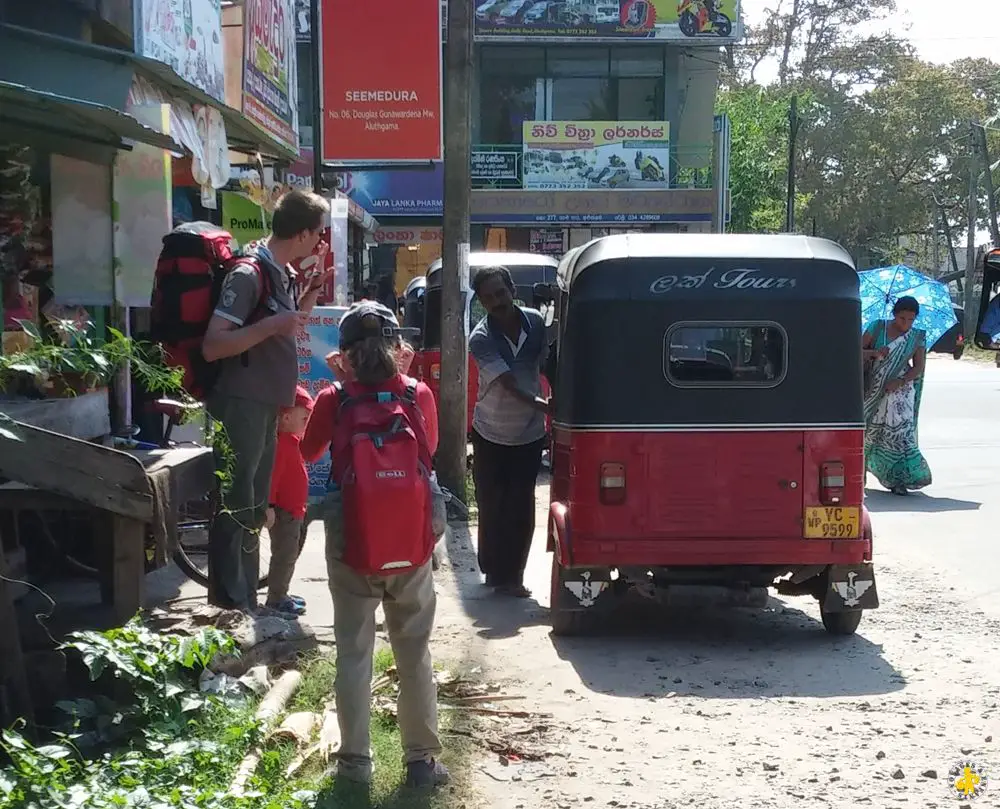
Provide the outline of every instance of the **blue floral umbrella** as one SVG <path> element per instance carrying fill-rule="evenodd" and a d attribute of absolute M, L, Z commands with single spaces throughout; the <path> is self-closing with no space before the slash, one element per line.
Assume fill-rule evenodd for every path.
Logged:
<path fill-rule="evenodd" d="M 892 308 L 900 297 L 909 296 L 915 298 L 921 307 L 913 327 L 926 331 L 926 346 L 930 349 L 941 336 L 957 323 L 954 311 L 954 306 L 947 287 L 944 283 L 928 277 L 905 265 L 896 265 L 859 272 L 862 315 L 862 328 L 867 329 L 875 320 L 892 318 Z"/>

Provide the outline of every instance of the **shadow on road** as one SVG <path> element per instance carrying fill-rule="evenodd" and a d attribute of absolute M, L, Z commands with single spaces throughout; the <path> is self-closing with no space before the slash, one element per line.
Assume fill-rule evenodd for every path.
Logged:
<path fill-rule="evenodd" d="M 940 513 L 962 511 L 978 511 L 981 507 L 982 503 L 945 497 L 934 497 L 922 492 L 914 492 L 904 496 L 899 496 L 879 490 L 867 490 L 865 504 L 871 513 L 894 513 L 905 512 L 928 513 Z"/>
<path fill-rule="evenodd" d="M 535 598 L 521 599 L 498 596 L 481 583 L 477 565 L 476 554 L 468 524 L 455 522 L 449 525 L 447 547 L 447 557 L 453 571 L 462 608 L 472 620 L 479 636 L 486 639 L 494 639 L 514 637 L 525 627 L 548 624 L 547 609 L 541 606 Z"/>
<path fill-rule="evenodd" d="M 578 638 L 552 638 L 557 654 L 573 666 L 584 683 L 595 692 L 624 697 L 663 697 L 669 694 L 717 699 L 796 697 L 852 697 L 890 693 L 904 688 L 906 679 L 882 657 L 882 648 L 863 637 L 864 618 L 858 635 L 842 638 L 830 636 L 816 619 L 778 599 L 771 599 L 767 609 L 685 610 L 679 607 L 665 608 L 654 603 L 631 604 L 616 613 L 598 636 Z"/>
<path fill-rule="evenodd" d="M 570 663 L 590 690 L 615 696 L 662 698 L 670 694 L 719 699 L 794 697 L 853 697 L 891 693 L 902 689 L 906 682 L 902 675 L 883 659 L 881 647 L 864 638 L 864 618 L 858 635 L 844 638 L 830 636 L 816 619 L 780 599 L 772 598 L 763 610 L 666 607 L 638 598 L 629 598 L 592 637 L 551 639 L 558 656 Z M 452 523 L 447 548 L 463 611 L 471 618 L 479 636 L 488 639 L 516 637 L 525 627 L 549 625 L 548 610 L 533 599 L 522 600 L 496 597 L 480 583 L 469 526 Z"/>

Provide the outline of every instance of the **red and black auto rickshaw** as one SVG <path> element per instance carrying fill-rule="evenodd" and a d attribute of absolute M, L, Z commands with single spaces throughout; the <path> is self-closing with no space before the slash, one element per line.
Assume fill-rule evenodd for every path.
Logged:
<path fill-rule="evenodd" d="M 851 257 L 835 242 L 798 236 L 629 234 L 600 238 L 568 253 L 559 266 L 556 308 L 558 354 L 554 376 L 553 466 L 548 541 L 553 554 L 550 617 L 555 634 L 580 633 L 593 626 L 590 618 L 609 611 L 628 590 L 655 597 L 690 586 L 713 595 L 756 593 L 764 601 L 770 586 L 785 594 L 817 597 L 824 626 L 833 634 L 853 634 L 864 610 L 879 606 L 872 563 L 872 529 L 864 501 L 861 317 L 858 279 Z"/>
<path fill-rule="evenodd" d="M 419 349 L 412 366 L 433 391 L 435 396 L 439 397 L 441 342 L 441 275 L 442 263 L 439 258 L 428 268 L 422 307 L 414 307 L 411 323 L 411 309 L 407 308 L 406 325 L 422 326 L 423 330 L 419 343 Z M 483 251 L 470 253 L 470 277 L 480 268 L 501 265 L 510 271 L 517 290 L 516 300 L 519 304 L 534 307 L 540 306 L 534 294 L 535 284 L 549 288 L 555 283 L 558 260 L 543 254 Z M 466 296 L 466 314 L 470 332 L 486 314 L 471 290 Z M 468 427 L 470 431 L 478 387 L 478 373 L 470 356 L 468 406 Z M 547 379 L 542 378 L 543 395 L 547 396 L 549 391 Z"/>

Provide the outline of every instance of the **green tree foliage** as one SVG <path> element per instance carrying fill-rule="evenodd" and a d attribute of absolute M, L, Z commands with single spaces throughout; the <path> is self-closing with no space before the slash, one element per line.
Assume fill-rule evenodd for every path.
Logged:
<path fill-rule="evenodd" d="M 862 264 L 898 259 L 905 246 L 935 233 L 935 199 L 944 203 L 957 234 L 963 230 L 971 151 L 970 120 L 989 121 L 1000 112 L 1000 65 L 991 61 L 966 59 L 945 66 L 920 61 L 910 44 L 893 35 L 857 36 L 858 26 L 875 21 L 892 22 L 895 6 L 887 0 L 877 0 L 861 7 L 846 0 L 784 0 L 766 14 L 762 25 L 748 31 L 748 46 L 737 54 L 734 70 L 720 96 L 720 109 L 728 113 L 732 123 L 731 181 L 734 231 L 767 232 L 783 226 L 787 174 L 788 108 L 790 96 L 798 95 L 801 122 L 797 144 L 797 219 L 799 226 L 844 244 Z M 989 132 L 992 159 L 1000 158 L 1000 142 Z M 774 77 L 766 87 L 757 80 L 764 74 Z M 985 227 L 987 211 L 984 198 L 980 225 Z"/>
<path fill-rule="evenodd" d="M 788 94 L 781 90 L 750 85 L 721 92 L 719 103 L 720 111 L 728 114 L 731 124 L 730 190 L 732 219 L 730 227 L 734 232 L 777 232 L 782 229 L 785 215 L 786 170 L 788 147 Z"/>

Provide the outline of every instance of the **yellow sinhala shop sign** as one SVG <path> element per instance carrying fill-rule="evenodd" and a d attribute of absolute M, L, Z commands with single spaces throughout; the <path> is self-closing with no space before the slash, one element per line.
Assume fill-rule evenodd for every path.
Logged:
<path fill-rule="evenodd" d="M 523 123 L 523 184 L 525 189 L 547 190 L 618 189 L 663 189 L 669 187 L 670 133 L 668 122 L 602 121 L 590 122 L 544 121 L 531 121 Z"/>

